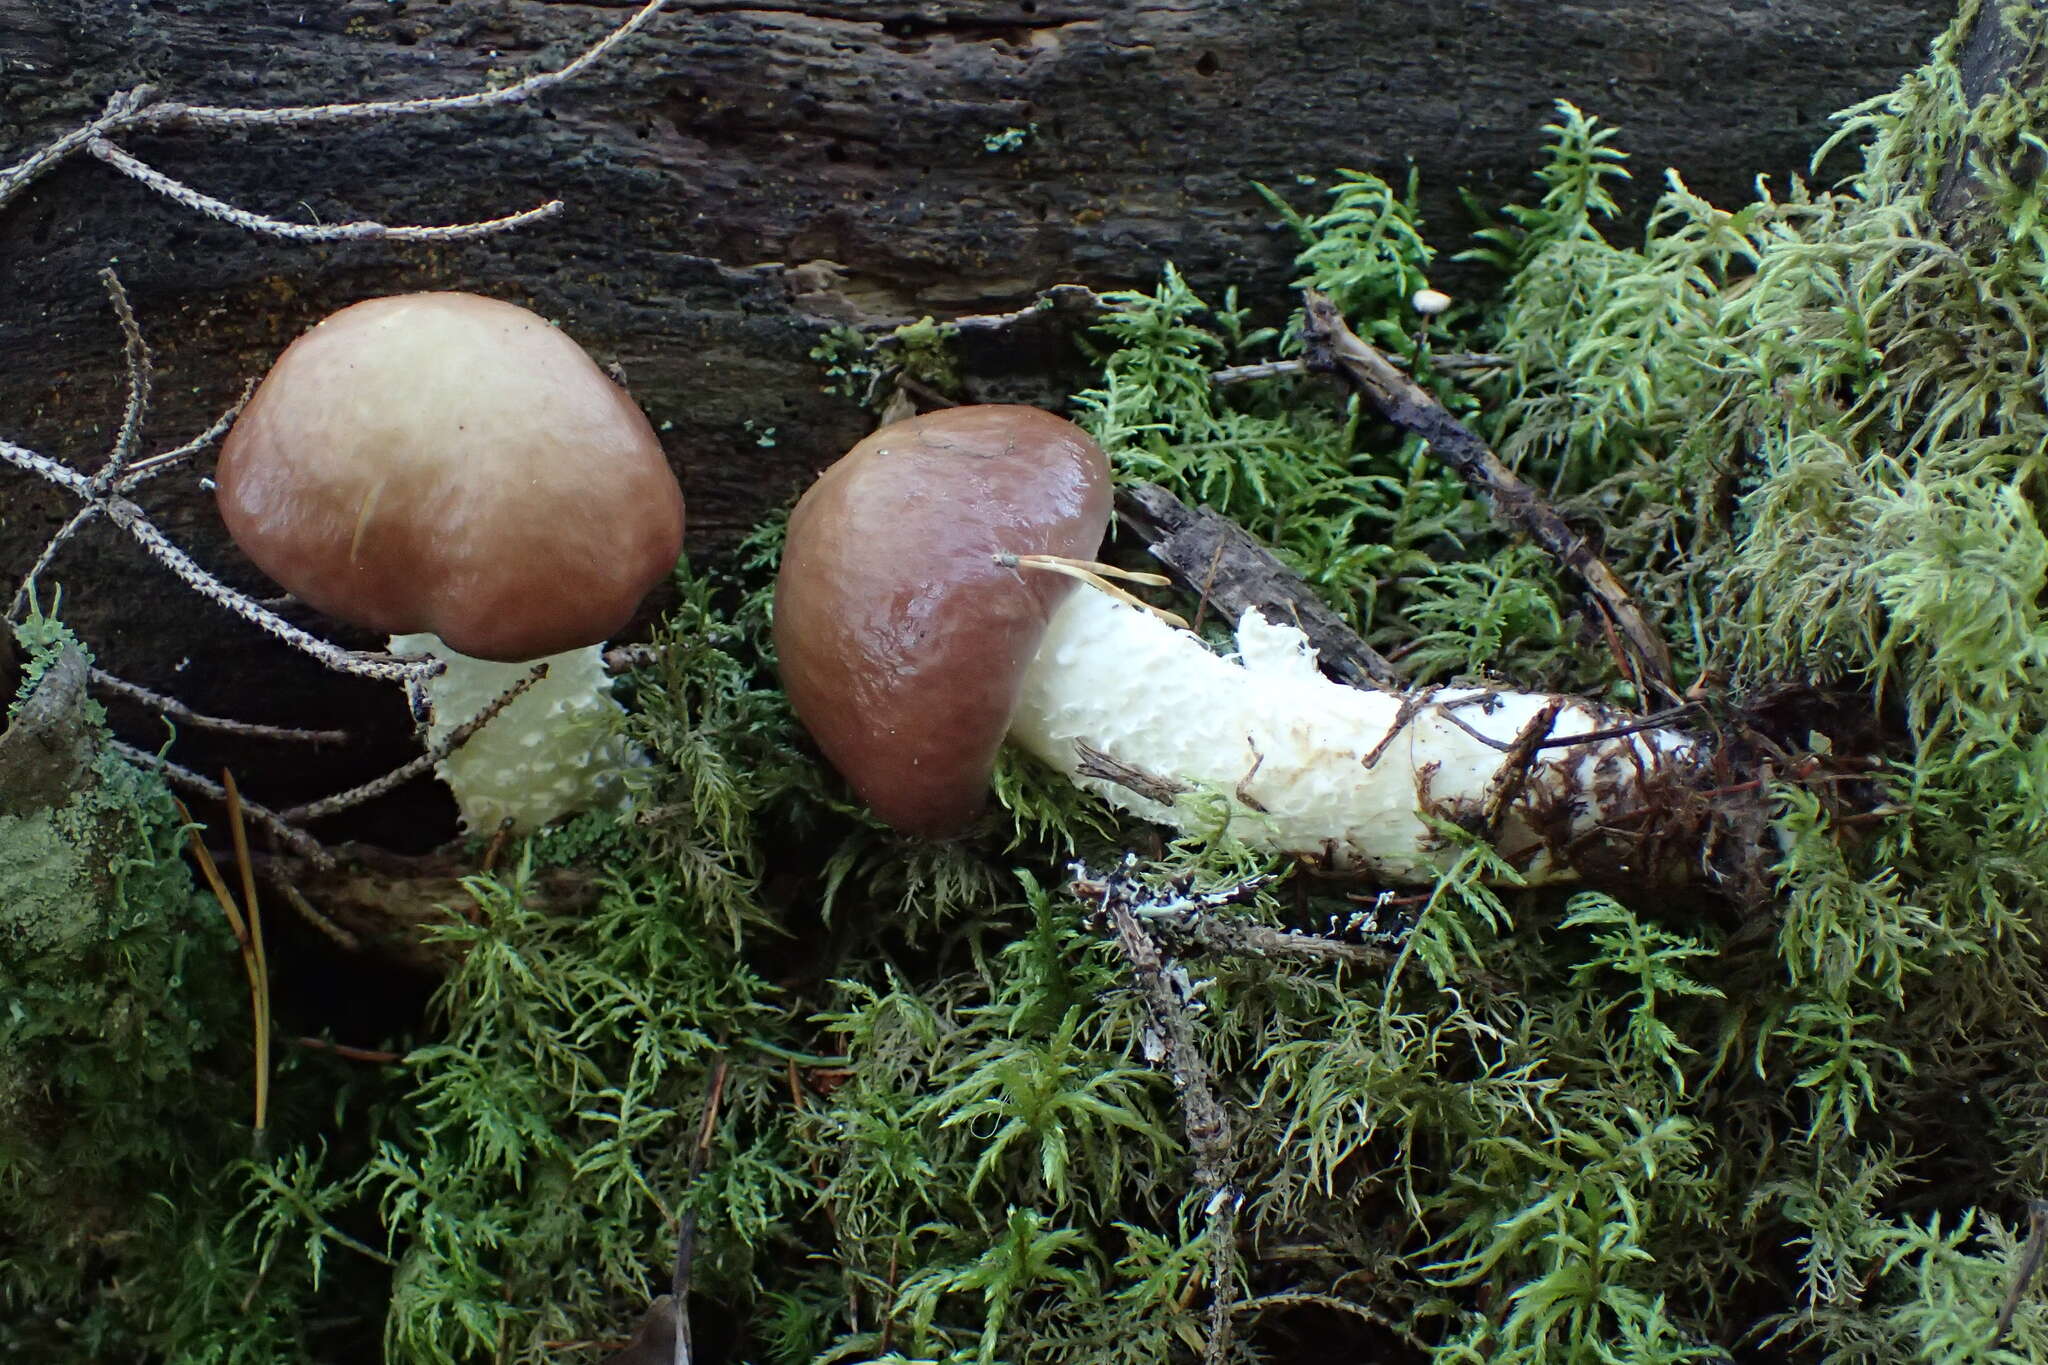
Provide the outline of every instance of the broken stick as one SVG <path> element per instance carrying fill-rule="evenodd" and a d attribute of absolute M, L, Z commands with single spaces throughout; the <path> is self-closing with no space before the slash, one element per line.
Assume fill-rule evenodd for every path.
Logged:
<path fill-rule="evenodd" d="M 1631 651 L 1641 672 L 1637 681 L 1662 690 L 1674 701 L 1684 699 L 1673 689 L 1670 656 L 1659 634 L 1650 627 L 1634 598 L 1588 542 L 1473 433 L 1379 351 L 1352 332 L 1326 294 L 1305 289 L 1303 336 L 1310 368 L 1340 375 L 1394 424 L 1424 440 L 1433 454 L 1489 499 L 1498 520 L 1526 534 L 1587 583 Z"/>
<path fill-rule="evenodd" d="M 1234 623 L 1248 609 L 1257 608 L 1270 619 L 1298 626 L 1317 652 L 1321 669 L 1335 681 L 1366 688 L 1406 690 L 1407 683 L 1397 668 L 1365 642 L 1298 577 L 1271 552 L 1228 518 L 1207 508 L 1192 509 L 1158 484 L 1142 483 L 1119 490 L 1117 501 L 1120 520 L 1148 543 L 1149 550 L 1184 588 Z"/>

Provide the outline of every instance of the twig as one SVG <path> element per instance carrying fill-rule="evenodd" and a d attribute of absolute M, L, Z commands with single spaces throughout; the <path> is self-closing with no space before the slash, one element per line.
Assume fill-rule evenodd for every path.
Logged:
<path fill-rule="evenodd" d="M 1647 731 L 1669 727 L 1700 709 L 1699 704 L 1690 702 L 1653 713 L 1631 723 L 1589 732 L 1546 738 L 1534 746 L 1537 750 L 1600 742 Z"/>
<path fill-rule="evenodd" d="M 1302 1291 L 1292 1291 L 1267 1294 L 1237 1302 L 1232 1308 L 1233 1313 L 1256 1313 L 1267 1309 L 1297 1306 L 1314 1306 L 1351 1314 L 1380 1327 L 1400 1338 L 1419 1352 L 1427 1353 L 1430 1348 L 1418 1335 L 1401 1323 L 1365 1305 L 1337 1295 Z"/>
<path fill-rule="evenodd" d="M 125 493 L 202 450 L 227 432 L 253 392 L 256 384 L 253 380 L 246 383 L 237 399 L 202 432 L 179 446 L 135 462 L 116 483 L 116 490 Z"/>
<path fill-rule="evenodd" d="M 1297 624 L 1317 651 L 1319 667 L 1335 680 L 1359 687 L 1405 690 L 1406 682 L 1398 669 L 1363 640 L 1295 574 L 1233 521 L 1207 508 L 1193 509 L 1158 484 L 1141 483 L 1118 491 L 1118 511 L 1122 522 L 1148 543 L 1149 552 L 1167 568 L 1181 586 L 1233 622 L 1254 607 L 1270 618 Z"/>
<path fill-rule="evenodd" d="M 1338 960 L 1383 966 L 1397 955 L 1391 947 L 1275 928 L 1210 912 L 1244 901 L 1270 879 L 1261 875 L 1228 887 L 1197 893 L 1184 886 L 1150 894 L 1130 906 L 1149 931 L 1168 941 L 1170 945 L 1243 956 L 1321 961 Z M 1076 897 L 1100 901 L 1111 889 L 1111 883 L 1083 878 L 1070 885 Z M 1369 912 L 1360 911 L 1341 927 L 1333 918 L 1332 932 L 1356 930 L 1358 920 L 1369 920 Z"/>
<path fill-rule="evenodd" d="M 40 177 L 73 155 L 96 137 L 128 125 L 137 113 L 155 94 L 153 86 L 142 85 L 112 94 L 100 116 L 91 122 L 64 134 L 20 161 L 0 170 L 0 208 Z"/>
<path fill-rule="evenodd" d="M 92 684 L 105 691 L 137 701 L 186 726 L 260 739 L 321 744 L 347 743 L 349 737 L 346 731 L 335 729 L 316 730 L 267 725 L 201 714 L 175 699 L 119 678 L 95 667 L 90 674 Z"/>
<path fill-rule="evenodd" d="M 62 547 L 82 528 L 99 515 L 99 507 L 88 504 L 77 512 L 56 531 L 18 585 L 7 612 L 7 621 L 19 621 L 28 605 L 34 587 Z"/>
<path fill-rule="evenodd" d="M 1643 681 L 1677 698 L 1668 651 L 1618 577 L 1548 503 L 1515 475 L 1477 435 L 1445 411 L 1428 392 L 1399 371 L 1383 354 L 1353 333 L 1328 297 L 1314 290 L 1304 290 L 1303 338 L 1312 367 L 1340 375 L 1397 426 L 1425 440 L 1434 455 L 1490 500 L 1497 519 L 1529 536 L 1589 586 L 1635 654 Z"/>
<path fill-rule="evenodd" d="M 941 409 L 960 406 L 959 402 L 913 376 L 898 372 L 893 379 L 899 389 L 928 408 Z"/>
<path fill-rule="evenodd" d="M 1543 705 L 1522 729 L 1506 751 L 1506 758 L 1489 782 L 1481 803 L 1481 813 L 1487 841 L 1497 845 L 1511 807 L 1525 789 L 1537 751 L 1549 736 L 1565 703 L 1563 697 L 1554 697 Z M 1440 714 L 1455 721 L 1448 708 L 1440 708 Z"/>
<path fill-rule="evenodd" d="M 315 243 L 368 240 L 419 241 L 465 240 L 519 228 L 557 215 L 566 205 L 559 199 L 497 218 L 449 225 L 387 225 L 371 221 L 355 221 L 336 225 L 294 223 L 248 211 L 206 194 L 155 169 L 104 138 L 95 138 L 86 145 L 91 154 L 128 177 L 185 207 L 240 229 L 292 241 Z"/>
<path fill-rule="evenodd" d="M 255 1049 L 255 1091 L 252 1145 L 260 1158 L 266 1139 L 269 1083 L 270 1032 L 270 999 L 267 961 L 241 804 L 231 774 L 224 773 L 224 788 L 230 829 L 242 886 L 242 899 L 238 904 L 200 834 L 200 827 L 182 801 L 176 803 L 193 857 L 227 919 L 236 940 L 250 989 Z"/>
<path fill-rule="evenodd" d="M 403 1054 L 390 1051 L 359 1048 L 309 1036 L 298 1036 L 293 1041 L 299 1046 L 310 1050 L 325 1051 L 346 1059 L 376 1064 L 395 1064 L 403 1061 Z"/>
<path fill-rule="evenodd" d="M 1197 1195 L 1205 1195 L 1208 1251 L 1209 1329 L 1203 1352 L 1204 1365 L 1219 1365 L 1230 1357 L 1231 1263 L 1234 1255 L 1236 1216 L 1244 1197 L 1230 1182 L 1233 1139 L 1228 1113 L 1218 1099 L 1208 1065 L 1194 1036 L 1192 985 L 1178 968 L 1169 966 L 1135 909 L 1149 898 L 1136 876 L 1137 855 L 1127 853 L 1120 869 L 1094 882 L 1077 865 L 1075 886 L 1099 891 L 1100 912 L 1108 923 L 1136 981 L 1148 1021 L 1142 1044 L 1148 1061 L 1164 1062 L 1177 1094 L 1193 1160 Z"/>
<path fill-rule="evenodd" d="M 99 117 L 58 137 L 16 163 L 0 169 L 0 207 L 37 180 L 81 151 L 88 151 L 154 188 L 213 216 L 224 216 L 187 198 L 207 199 L 111 145 L 112 137 L 134 130 L 237 130 L 300 127 L 321 123 L 361 122 L 405 116 L 459 113 L 520 103 L 576 77 L 646 25 L 665 5 L 667 0 L 653 0 L 562 67 L 536 74 L 504 87 L 451 96 L 263 108 L 201 106 L 157 99 L 154 87 L 140 86 L 113 94 Z M 543 211 L 533 210 L 510 218 L 437 229 L 388 229 L 354 235 L 393 235 L 400 232 L 451 235 L 457 231 L 496 230 Z M 211 200 L 207 201 L 235 215 L 226 220 L 250 228 L 244 217 L 263 223 L 254 230 L 275 231 L 276 222 Z M 296 230 L 304 225 L 282 224 Z"/>
<path fill-rule="evenodd" d="M 1242 920 L 1217 916 L 1206 916 L 1179 921 L 1164 920 L 1153 923 L 1163 936 L 1196 948 L 1240 956 L 1268 958 L 1293 958 L 1311 961 L 1340 961 L 1377 966 L 1391 963 L 1397 955 L 1395 949 L 1374 944 L 1349 942 L 1320 935 L 1279 929 Z"/>
<path fill-rule="evenodd" d="M 2030 1200 L 2028 1204 L 2030 1232 L 2014 1272 L 2012 1284 L 1995 1322 L 1991 1348 L 1995 1350 L 2004 1344 L 2013 1319 L 2027 1289 L 2039 1271 L 2048 1248 L 2048 1201 Z"/>
<path fill-rule="evenodd" d="M 243 128 L 249 127 L 298 126 L 320 122 L 372 121 L 386 117 L 463 112 L 519 103 L 558 85 L 571 81 L 645 26 L 666 4 L 668 0 L 650 0 L 629 18 L 562 67 L 529 76 L 507 86 L 460 95 L 280 108 L 199 107 L 168 103 L 146 110 L 137 121 L 148 127 Z"/>
<path fill-rule="evenodd" d="M 1093 562 L 1085 562 L 1054 555 L 997 553 L 991 557 L 1000 566 L 1015 569 L 1028 569 L 1052 572 L 1073 578 L 1106 594 L 1125 605 L 1154 616 L 1175 629 L 1188 629 L 1188 623 L 1175 613 L 1153 605 L 1108 581 L 1110 574 L 1138 581 L 1164 585 L 1168 580 L 1158 575 L 1136 574 Z"/>
<path fill-rule="evenodd" d="M 249 939 L 252 947 L 259 998 L 256 1019 L 257 1076 L 255 1148 L 260 1156 L 267 1131 L 271 1044 L 271 987 L 261 913 L 240 796 L 231 771 L 223 770 L 223 783 L 227 796 L 226 806 L 231 840 L 239 873 Z M 197 841 L 196 829 L 191 836 Z"/>
<path fill-rule="evenodd" d="M 319 800 L 289 808 L 282 813 L 285 819 L 302 823 L 325 817 L 376 798 L 432 770 L 435 765 L 459 748 L 519 697 L 548 675 L 548 664 L 541 662 L 533 665 L 529 672 L 495 698 L 473 717 L 451 730 L 423 754 L 371 781 Z"/>
<path fill-rule="evenodd" d="M 1507 356 L 1497 353 L 1474 352 L 1434 354 L 1431 359 L 1431 366 L 1438 371 L 1452 375 L 1471 373 L 1485 373 L 1507 368 L 1510 362 Z"/>
<path fill-rule="evenodd" d="M 694 1257 L 695 1216 L 687 1201 L 687 1193 L 695 1187 L 708 1160 L 728 1070 L 728 1063 L 722 1058 L 714 1065 L 696 1139 L 692 1146 L 690 1166 L 678 1218 L 670 1290 L 650 1304 L 631 1340 L 624 1348 L 605 1358 L 601 1365 L 692 1365 L 693 1352 L 687 1303 Z"/>
<path fill-rule="evenodd" d="M 1219 387 L 1274 378 L 1300 376 L 1310 372 L 1307 363 L 1301 360 L 1278 360 L 1228 367 L 1212 371 L 1209 376 L 1211 384 Z"/>
<path fill-rule="evenodd" d="M 1148 773 L 1076 738 L 1074 745 L 1078 760 L 1075 771 L 1077 776 L 1116 784 L 1160 805 L 1173 805 L 1177 797 L 1193 789 L 1189 783 Z"/>
<path fill-rule="evenodd" d="M 1424 709 L 1431 705 L 1441 689 L 1441 685 L 1432 685 L 1404 694 L 1388 730 L 1361 759 L 1361 765 L 1369 770 L 1375 768 L 1388 749 Z"/>
<path fill-rule="evenodd" d="M 109 746 L 136 766 L 161 773 L 169 783 L 217 801 L 225 801 L 228 793 L 224 787 L 159 755 L 114 739 Z M 334 855 L 316 840 L 275 813 L 253 802 L 241 801 L 240 807 L 246 817 L 272 831 L 282 842 L 323 870 L 330 870 L 338 865 Z"/>
<path fill-rule="evenodd" d="M 703 1117 L 692 1152 L 684 1200 L 680 1202 L 675 1255 L 670 1288 L 670 1312 L 676 1338 L 671 1365 L 693 1365 L 688 1302 L 694 1255 L 695 1216 L 686 1198 L 697 1184 L 708 1161 L 728 1072 L 728 1064 L 722 1057 L 715 1065 L 709 1082 Z"/>
<path fill-rule="evenodd" d="M 1295 359 L 1247 364 L 1223 368 L 1210 372 L 1211 385 L 1221 387 L 1268 379 L 1294 377 L 1314 372 L 1307 361 Z M 1507 367 L 1507 358 L 1499 353 L 1463 353 L 1431 354 L 1430 363 L 1433 370 L 1453 376 L 1477 373 L 1488 373 Z M 1387 355 L 1387 360 L 1398 368 L 1409 368 L 1404 358 Z"/>
<path fill-rule="evenodd" d="M 209 574 L 158 530 L 139 506 L 122 498 L 112 498 L 102 505 L 107 518 L 129 532 L 145 550 L 200 595 L 239 616 L 336 671 L 381 681 L 409 682 L 439 673 L 443 666 L 438 660 L 406 660 L 384 654 L 347 651 L 295 626 Z"/>
<path fill-rule="evenodd" d="M 1007 313 L 988 315 L 966 315 L 946 320 L 940 325 L 953 331 L 998 333 L 1050 319 L 1087 323 L 1112 310 L 1111 305 L 1098 293 L 1084 285 L 1065 283 L 1050 286 L 1039 293 L 1033 303 L 1022 309 Z M 876 346 L 896 345 L 899 339 L 893 335 L 895 324 L 878 324 L 886 333 L 876 339 Z"/>
<path fill-rule="evenodd" d="M 1448 722 L 1476 741 L 1501 753 L 1508 754 L 1514 751 L 1514 743 L 1486 735 L 1455 714 L 1456 706 L 1474 699 L 1466 698 L 1454 702 L 1438 704 L 1434 708 L 1438 717 Z"/>
<path fill-rule="evenodd" d="M 354 952 L 361 950 L 361 940 L 354 934 L 315 908 L 300 890 L 289 881 L 277 875 L 276 864 L 272 863 L 268 869 L 274 884 L 278 886 L 291 906 L 309 923 L 345 950 Z"/>
<path fill-rule="evenodd" d="M 124 341 L 124 359 L 127 382 L 127 397 L 123 417 L 107 461 L 91 482 L 95 493 L 103 498 L 121 476 L 128 462 L 134 458 L 146 420 L 153 385 L 153 359 L 122 283 L 111 266 L 98 273 L 115 313 Z"/>

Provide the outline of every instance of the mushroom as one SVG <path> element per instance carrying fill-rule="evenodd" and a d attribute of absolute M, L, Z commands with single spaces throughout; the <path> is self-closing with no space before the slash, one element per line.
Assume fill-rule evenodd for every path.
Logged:
<path fill-rule="evenodd" d="M 1456 856 L 1441 832 L 1446 819 L 1487 840 L 1532 881 L 1576 876 L 1574 843 L 1699 765 L 1704 747 L 1682 731 L 1648 728 L 1590 701 L 1475 686 L 1405 692 L 1356 690 L 1324 678 L 1302 632 L 1248 611 L 1237 625 L 1237 654 L 1219 657 L 1195 635 L 1111 595 L 1035 569 L 1062 566 L 1039 557 L 1092 558 L 1106 528 L 1110 498 L 1106 457 L 1076 426 L 1031 408 L 997 406 L 948 409 L 879 429 L 824 473 L 794 509 L 776 591 L 775 635 L 782 677 L 795 711 L 828 757 L 881 819 L 911 834 L 956 835 L 980 808 L 997 749 L 1005 736 L 1121 809 L 1183 829 L 1214 828 L 1220 819 L 1254 848 L 1304 855 L 1333 870 L 1404 882 L 1432 877 Z"/>
<path fill-rule="evenodd" d="M 503 689 L 502 677 L 468 668 L 475 660 L 516 663 L 576 652 L 579 660 L 550 660 L 550 679 L 522 696 L 443 766 L 473 829 L 509 816 L 524 827 L 542 823 L 583 789 L 565 770 L 589 768 L 589 727 L 564 724 L 565 710 L 593 721 L 611 702 L 591 700 L 592 684 L 603 677 L 596 646 L 626 625 L 643 597 L 673 567 L 682 546 L 683 498 L 657 438 L 638 406 L 572 340 L 524 307 L 465 293 L 423 293 L 362 301 L 325 319 L 287 347 L 241 412 L 223 447 L 216 476 L 218 506 L 232 538 L 264 572 L 307 604 L 341 620 L 397 635 L 392 648 L 434 653 L 450 666 L 433 687 L 436 728 L 453 728 Z"/>
<path fill-rule="evenodd" d="M 1029 406 L 984 405 L 941 410 L 884 427 L 860 442 L 807 490 L 792 514 L 776 585 L 774 635 L 782 681 L 797 714 L 825 753 L 879 817 L 902 831 L 937 837 L 958 833 L 978 813 L 1028 667 L 1053 610 L 1077 586 L 1071 578 L 998 565 L 996 554 L 1093 558 L 1106 531 L 1111 503 L 1108 463 L 1100 448 L 1074 424 Z"/>

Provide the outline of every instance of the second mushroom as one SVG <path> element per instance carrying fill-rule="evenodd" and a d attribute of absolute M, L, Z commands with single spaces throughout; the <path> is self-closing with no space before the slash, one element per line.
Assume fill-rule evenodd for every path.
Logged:
<path fill-rule="evenodd" d="M 794 511 L 777 585 L 775 635 L 782 675 L 794 709 L 827 756 L 882 819 L 908 832 L 937 837 L 962 833 L 981 808 L 997 751 L 1006 736 L 1080 785 L 1130 813 L 1185 830 L 1228 825 L 1251 846 L 1307 857 L 1330 870 L 1398 882 L 1431 878 L 1454 857 L 1446 821 L 1484 839 L 1531 880 L 1572 879 L 1587 838 L 1698 771 L 1706 748 L 1696 737 L 1669 729 L 1626 730 L 1631 718 L 1584 700 L 1465 685 L 1406 693 L 1357 690 L 1325 679 L 1302 632 L 1249 611 L 1236 626 L 1236 653 L 1219 656 L 1196 635 L 1050 568 L 1039 556 L 1086 561 L 1097 556 L 1112 510 L 1108 459 L 1079 427 L 1031 407 L 993 405 L 946 409 L 885 427 L 856 445 L 805 494 Z"/>

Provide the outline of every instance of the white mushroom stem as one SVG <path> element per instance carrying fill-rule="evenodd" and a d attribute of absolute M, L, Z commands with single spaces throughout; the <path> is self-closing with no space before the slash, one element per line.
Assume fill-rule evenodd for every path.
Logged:
<path fill-rule="evenodd" d="M 487 835 L 509 820 L 515 831 L 531 831 L 564 814 L 615 803 L 622 793 L 621 771 L 643 760 L 620 732 L 622 709 L 612 696 L 599 645 L 547 657 L 547 676 L 514 699 L 435 767 L 455 795 L 467 832 Z M 479 660 L 453 650 L 433 634 L 395 636 L 389 644 L 393 654 L 430 654 L 444 660 L 448 667 L 422 689 L 429 706 L 426 740 L 430 748 L 489 706 L 533 669 L 533 662 L 502 663 Z"/>
<path fill-rule="evenodd" d="M 1219 657 L 1196 637 L 1094 591 L 1076 590 L 1056 613 L 1029 671 L 1009 736 L 1085 789 L 1134 814 L 1178 828 L 1210 826 L 1226 802 L 1232 834 L 1259 848 L 1308 855 L 1327 866 L 1396 881 L 1428 879 L 1458 856 L 1432 820 L 1450 819 L 1485 837 L 1533 881 L 1574 877 L 1568 845 L 1615 819 L 1639 819 L 1660 790 L 1697 769 L 1705 753 L 1696 736 L 1655 728 L 1574 745 L 1556 741 L 1623 728 L 1634 719 L 1584 700 L 1463 686 L 1403 693 L 1362 691 L 1325 679 L 1302 632 L 1248 612 L 1236 629 L 1238 653 Z"/>

